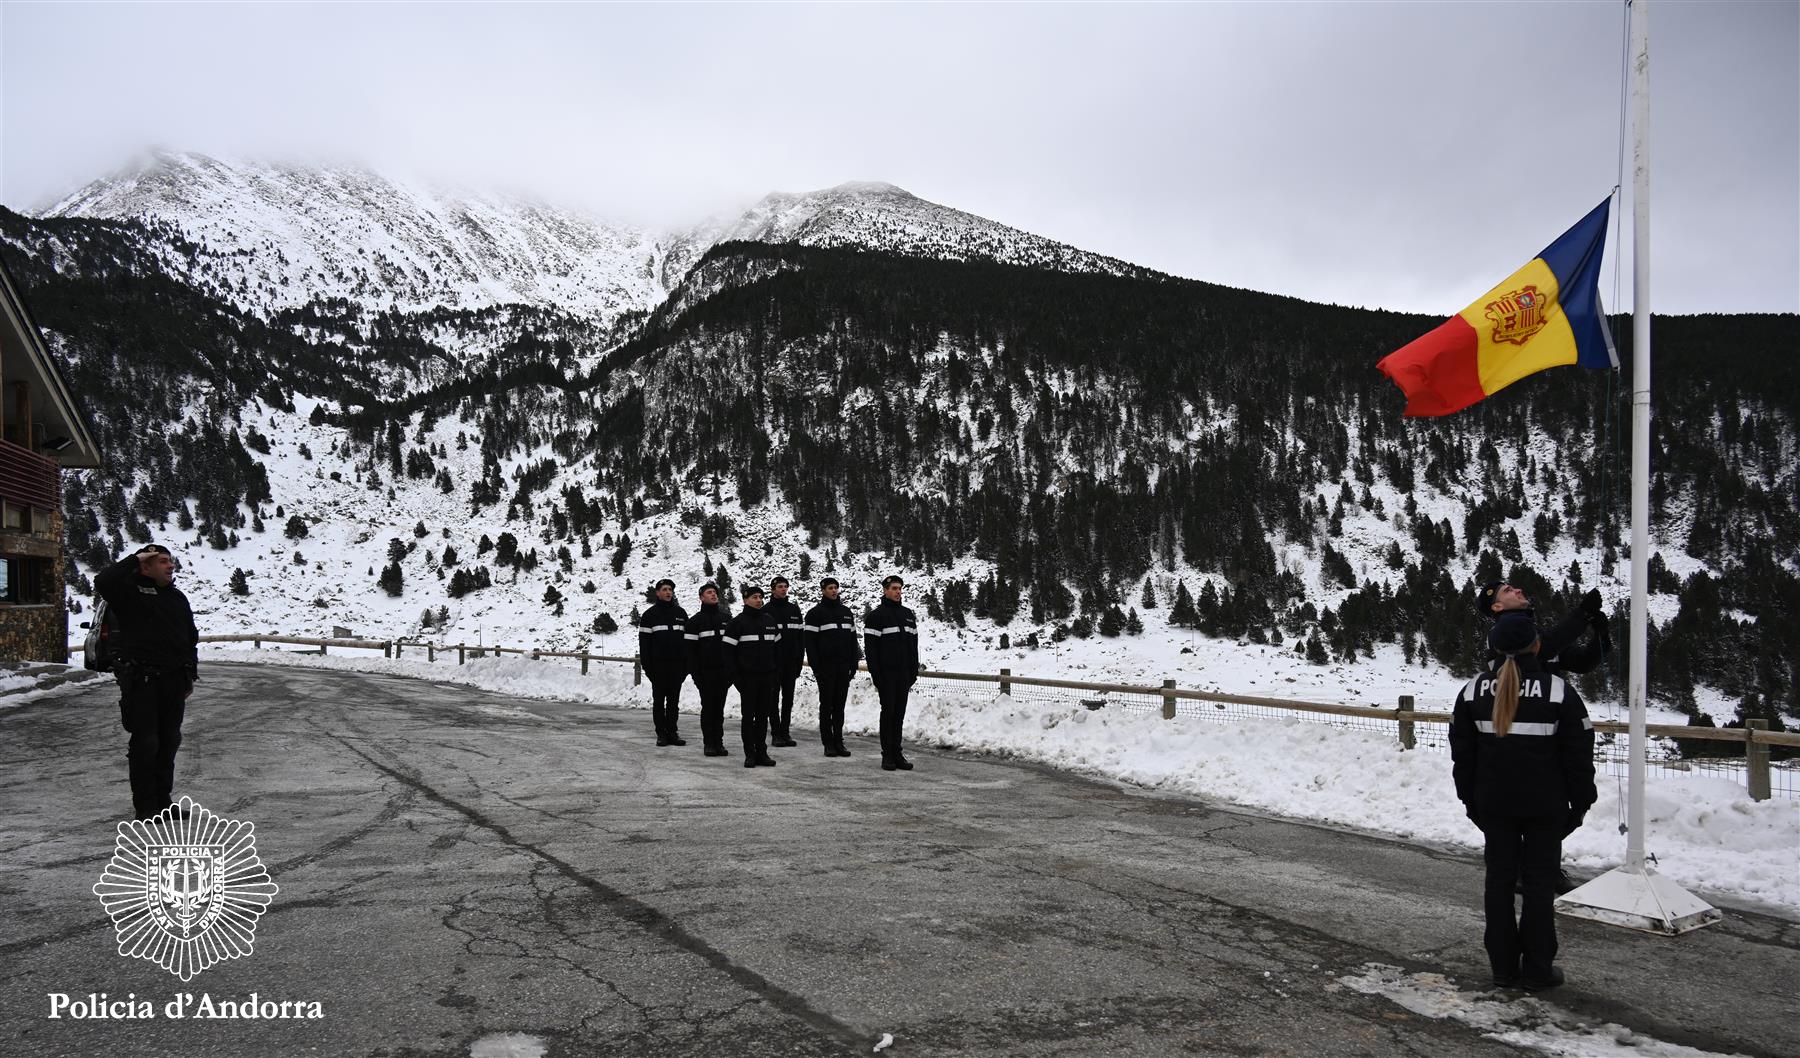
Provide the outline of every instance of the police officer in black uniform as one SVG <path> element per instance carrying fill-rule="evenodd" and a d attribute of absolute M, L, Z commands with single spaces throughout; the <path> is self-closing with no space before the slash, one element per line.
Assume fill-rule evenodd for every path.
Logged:
<path fill-rule="evenodd" d="M 884 599 L 866 614 L 864 621 L 867 665 L 881 702 L 880 731 L 883 770 L 913 770 L 913 764 L 905 758 L 902 749 L 902 732 L 909 691 L 917 679 L 919 668 L 917 620 L 913 610 L 901 604 L 904 582 L 897 576 L 889 576 L 882 581 Z"/>
<path fill-rule="evenodd" d="M 764 608 L 782 632 L 776 683 L 779 701 L 771 714 L 771 746 L 783 748 L 798 745 L 791 737 L 790 726 L 796 683 L 802 669 L 804 652 L 803 631 L 804 620 L 802 611 L 789 596 L 789 580 L 783 576 L 776 576 L 771 583 L 771 597 Z"/>
<path fill-rule="evenodd" d="M 188 601 L 173 583 L 176 566 L 168 548 L 152 544 L 99 572 L 94 579 L 96 591 L 106 601 L 119 633 L 112 643 L 114 657 L 113 670 L 121 688 L 121 717 L 130 736 L 128 751 L 129 774 L 136 820 L 150 819 L 171 807 L 175 757 L 181 743 L 185 706 L 197 679 L 197 630 Z"/>
<path fill-rule="evenodd" d="M 802 626 L 806 659 L 811 666 L 819 688 L 819 729 L 825 757 L 851 757 L 843 741 L 844 712 L 848 689 L 862 656 L 852 611 L 839 599 L 840 587 L 836 578 L 826 577 L 821 582 L 822 601 L 806 612 Z"/>
<path fill-rule="evenodd" d="M 659 581 L 655 588 L 656 601 L 638 617 L 639 659 L 652 685 L 652 714 L 657 746 L 682 746 L 687 743 L 679 736 L 679 697 L 686 674 L 687 655 L 685 641 L 686 610 L 673 601 L 675 582 L 666 578 Z"/>
<path fill-rule="evenodd" d="M 1505 614 L 1496 619 L 1488 644 L 1503 659 L 1498 671 L 1478 674 L 1458 693 L 1449 734 L 1456 791 L 1469 817 L 1485 834 L 1485 942 L 1495 985 L 1536 991 L 1561 985 L 1565 976 L 1553 963 L 1558 949 L 1553 910 L 1562 839 L 1577 829 L 1597 797 L 1593 764 L 1594 733 L 1584 704 L 1573 687 L 1537 662 L 1542 646 L 1536 625 L 1524 614 Z M 1515 919 L 1514 889 L 1522 881 L 1522 908 Z"/>
<path fill-rule="evenodd" d="M 1582 598 L 1580 608 L 1553 626 L 1539 631 L 1542 645 L 1538 661 L 1540 665 L 1558 674 L 1565 673 L 1584 674 L 1593 670 L 1611 649 L 1610 631 L 1601 596 L 1597 589 L 1590 589 Z M 1536 623 L 1535 610 L 1523 589 L 1503 581 L 1489 581 L 1477 588 L 1476 609 L 1484 617 L 1493 621 L 1506 614 L 1522 614 Z M 1501 659 L 1491 653 L 1489 669 L 1498 669 Z M 1590 629 L 1594 635 L 1584 643 L 1581 636 Z"/>
<path fill-rule="evenodd" d="M 1548 629 L 1540 629 L 1541 646 L 1537 658 L 1539 665 L 1555 676 L 1566 673 L 1585 674 L 1597 667 L 1612 647 L 1608 622 L 1599 590 L 1591 588 L 1582 598 L 1580 607 Z M 1491 621 L 1508 614 L 1522 614 L 1536 623 L 1535 610 L 1523 589 L 1503 581 L 1489 581 L 1477 588 L 1476 611 Z M 1572 891 L 1578 884 L 1559 866 L 1556 887 L 1558 895 Z M 1497 671 L 1504 658 L 1490 649 L 1487 666 L 1490 671 Z M 1591 630 L 1593 635 L 1584 641 L 1583 633 Z"/>
<path fill-rule="evenodd" d="M 722 639 L 727 671 L 739 691 L 742 715 L 741 730 L 745 753 L 745 767 L 774 766 L 776 762 L 769 756 L 764 742 L 773 705 L 782 633 L 775 620 L 765 610 L 761 587 L 751 586 L 743 591 L 745 607 L 726 625 Z"/>
<path fill-rule="evenodd" d="M 701 701 L 700 721 L 705 756 L 729 756 L 723 744 L 723 709 L 731 683 L 724 655 L 723 633 L 728 619 L 719 604 L 719 588 L 709 581 L 699 591 L 700 605 L 696 613 L 685 621 L 684 640 L 687 652 L 687 669 L 696 685 Z"/>

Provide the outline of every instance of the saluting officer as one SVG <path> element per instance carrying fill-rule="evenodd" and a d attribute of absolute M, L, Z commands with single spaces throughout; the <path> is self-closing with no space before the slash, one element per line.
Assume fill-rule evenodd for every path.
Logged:
<path fill-rule="evenodd" d="M 687 653 L 687 669 L 696 685 L 701 701 L 700 721 L 705 756 L 729 756 L 723 744 L 723 709 L 730 686 L 723 639 L 727 618 L 719 604 L 719 588 L 709 581 L 699 591 L 700 604 L 696 613 L 686 620 L 684 637 Z"/>
<path fill-rule="evenodd" d="M 776 747 L 792 747 L 798 744 L 791 738 L 790 726 L 796 683 L 803 665 L 803 612 L 789 596 L 789 580 L 783 576 L 776 576 L 771 583 L 771 597 L 764 609 L 783 632 L 778 651 L 779 665 L 774 683 L 780 699 L 771 713 L 771 744 Z"/>
<path fill-rule="evenodd" d="M 852 612 L 839 598 L 840 586 L 836 578 L 826 577 L 821 582 L 822 601 L 806 612 L 803 623 L 805 653 L 819 687 L 819 729 L 825 757 L 851 757 L 843 741 L 844 710 L 848 689 L 862 656 Z"/>
<path fill-rule="evenodd" d="M 657 746 L 682 746 L 686 744 L 678 732 L 680 691 L 685 678 L 687 657 L 684 635 L 687 612 L 673 600 L 674 582 L 666 578 L 657 582 L 655 593 L 657 601 L 639 616 L 639 657 L 645 673 L 651 679 L 653 700 L 652 714 Z"/>
<path fill-rule="evenodd" d="M 1497 672 L 1484 672 L 1470 680 L 1457 696 L 1449 734 L 1456 791 L 1471 821 L 1482 830 L 1485 840 L 1485 943 L 1495 984 L 1535 991 L 1560 985 L 1565 977 L 1553 964 L 1558 948 L 1553 908 L 1563 838 L 1577 829 L 1597 796 L 1593 764 L 1594 733 L 1584 705 L 1574 688 L 1538 663 L 1542 645 L 1534 621 L 1522 614 L 1502 614 L 1489 633 L 1489 645 L 1503 660 Z M 1514 918 L 1514 888 L 1522 880 L 1522 909 Z"/>
<path fill-rule="evenodd" d="M 776 762 L 769 756 L 764 742 L 773 703 L 781 633 L 774 620 L 764 609 L 764 597 L 761 587 L 751 586 L 743 591 L 745 607 L 726 625 L 722 639 L 727 671 L 739 691 L 742 715 L 741 731 L 745 752 L 745 767 L 774 766 Z"/>
<path fill-rule="evenodd" d="M 889 576 L 882 581 L 884 598 L 864 619 L 867 663 L 881 702 L 880 734 L 883 770 L 912 770 L 913 764 L 904 757 L 902 750 L 902 732 L 909 692 L 919 673 L 917 621 L 913 611 L 901 604 L 903 581 L 899 576 Z"/>
<path fill-rule="evenodd" d="M 1582 597 L 1579 609 L 1555 624 L 1540 630 L 1541 647 L 1538 656 L 1539 664 L 1555 674 L 1569 673 L 1584 674 L 1594 669 L 1612 648 L 1609 625 L 1602 598 L 1598 589 L 1591 589 Z M 1503 581 L 1488 581 L 1477 589 L 1476 606 L 1478 613 L 1492 621 L 1508 614 L 1521 614 L 1537 623 L 1535 609 L 1523 589 Z M 1498 655 L 1490 653 L 1488 669 L 1498 669 L 1502 659 Z M 1582 642 L 1583 632 L 1593 632 L 1591 639 Z"/>

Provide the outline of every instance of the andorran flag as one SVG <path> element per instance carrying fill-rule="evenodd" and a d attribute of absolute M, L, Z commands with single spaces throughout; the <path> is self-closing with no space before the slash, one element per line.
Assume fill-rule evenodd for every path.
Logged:
<path fill-rule="evenodd" d="M 1599 298 L 1598 283 L 1610 208 L 1610 197 L 1523 267 L 1445 323 L 1380 360 L 1376 366 L 1402 389 L 1407 399 L 1405 417 L 1433 417 L 1459 411 L 1530 374 L 1557 366 L 1616 367 L 1618 363 Z"/>

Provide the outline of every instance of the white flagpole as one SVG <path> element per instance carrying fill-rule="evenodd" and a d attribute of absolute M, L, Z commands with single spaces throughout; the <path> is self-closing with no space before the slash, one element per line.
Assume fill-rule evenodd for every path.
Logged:
<path fill-rule="evenodd" d="M 1649 459 L 1651 326 L 1649 228 L 1649 51 L 1646 0 L 1629 0 L 1634 182 L 1632 461 L 1632 524 L 1628 691 L 1630 722 L 1628 833 L 1626 863 L 1557 899 L 1555 909 L 1564 914 L 1667 935 L 1677 934 L 1720 921 L 1721 913 L 1646 865 L 1645 827 L 1647 644 L 1647 574 L 1649 543 Z"/>
<path fill-rule="evenodd" d="M 1650 291 L 1648 10 L 1644 0 L 1630 4 L 1633 117 L 1633 354 L 1631 493 L 1632 534 L 1628 682 L 1630 752 L 1627 869 L 1642 872 L 1645 862 L 1646 695 L 1647 691 L 1647 573 L 1649 542 L 1649 475 L 1651 323 Z"/>

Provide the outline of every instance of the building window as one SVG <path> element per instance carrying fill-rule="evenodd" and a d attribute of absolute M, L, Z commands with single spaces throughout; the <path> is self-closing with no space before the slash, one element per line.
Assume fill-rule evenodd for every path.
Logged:
<path fill-rule="evenodd" d="M 28 508 L 11 501 L 0 501 L 0 528 L 14 530 L 26 530 L 28 525 Z"/>
<path fill-rule="evenodd" d="M 52 591 L 53 563 L 51 559 L 37 557 L 0 555 L 0 603 L 16 605 L 47 605 L 57 601 Z"/>

